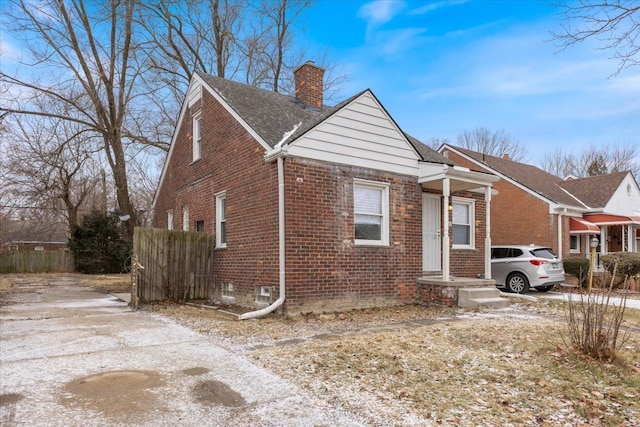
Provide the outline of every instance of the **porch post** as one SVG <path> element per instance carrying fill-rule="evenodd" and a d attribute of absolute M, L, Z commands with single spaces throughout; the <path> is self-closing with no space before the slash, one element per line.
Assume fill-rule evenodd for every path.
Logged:
<path fill-rule="evenodd" d="M 627 252 L 632 252 L 633 250 L 633 244 L 632 240 L 633 236 L 633 228 L 632 224 L 628 224 L 627 227 L 627 243 L 626 248 L 627 246 Z"/>
<path fill-rule="evenodd" d="M 485 186 L 485 214 L 486 220 L 485 241 L 484 264 L 484 275 L 486 279 L 491 279 L 491 218 L 491 186 Z"/>
<path fill-rule="evenodd" d="M 450 271 L 450 256 L 449 217 L 449 213 L 450 179 L 445 177 L 443 180 L 443 194 L 444 198 L 443 209 L 443 227 L 442 252 L 443 274 L 443 281 L 449 281 Z"/>

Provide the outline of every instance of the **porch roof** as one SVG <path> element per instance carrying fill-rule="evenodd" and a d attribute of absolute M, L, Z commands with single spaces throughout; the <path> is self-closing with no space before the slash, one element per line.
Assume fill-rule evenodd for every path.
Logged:
<path fill-rule="evenodd" d="M 570 224 L 569 226 L 570 234 L 600 234 L 600 227 L 597 225 L 584 219 L 578 218 L 570 217 Z"/>
<path fill-rule="evenodd" d="M 636 225 L 640 225 L 640 216 L 626 216 L 609 214 L 601 213 L 596 213 L 592 214 L 585 214 L 584 219 L 592 223 L 600 226 L 605 225 L 626 225 L 631 224 Z"/>
<path fill-rule="evenodd" d="M 498 176 L 488 173 L 473 171 L 467 168 L 458 166 L 453 166 L 445 164 L 421 163 L 419 167 L 419 173 L 418 182 L 424 188 L 443 191 L 443 179 L 450 179 L 450 192 L 471 190 L 483 187 L 490 186 L 501 179 Z"/>

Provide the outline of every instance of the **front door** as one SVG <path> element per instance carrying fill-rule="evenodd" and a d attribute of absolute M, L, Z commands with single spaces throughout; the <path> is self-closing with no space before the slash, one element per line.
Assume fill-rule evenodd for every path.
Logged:
<path fill-rule="evenodd" d="M 442 269 L 441 260 L 441 240 L 440 236 L 441 220 L 441 196 L 423 193 L 422 199 L 423 207 L 422 234 L 423 260 L 423 271 L 439 271 Z"/>

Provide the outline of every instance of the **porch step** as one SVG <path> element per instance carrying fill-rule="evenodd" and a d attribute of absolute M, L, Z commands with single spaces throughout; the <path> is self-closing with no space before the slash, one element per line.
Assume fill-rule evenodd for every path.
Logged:
<path fill-rule="evenodd" d="M 497 309 L 509 307 L 511 303 L 510 303 L 509 299 L 500 297 L 500 291 L 494 287 L 484 287 L 480 288 L 462 288 L 458 290 L 458 306 L 462 308 L 483 309 Z"/>

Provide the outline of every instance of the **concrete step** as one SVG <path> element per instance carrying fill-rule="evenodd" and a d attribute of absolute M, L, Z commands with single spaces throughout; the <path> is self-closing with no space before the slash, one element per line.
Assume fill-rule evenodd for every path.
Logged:
<path fill-rule="evenodd" d="M 502 298 L 498 289 L 494 287 L 484 287 L 482 288 L 462 288 L 458 290 L 458 306 L 462 308 L 485 309 L 497 309 L 509 307 L 511 303 L 508 298 Z"/>

